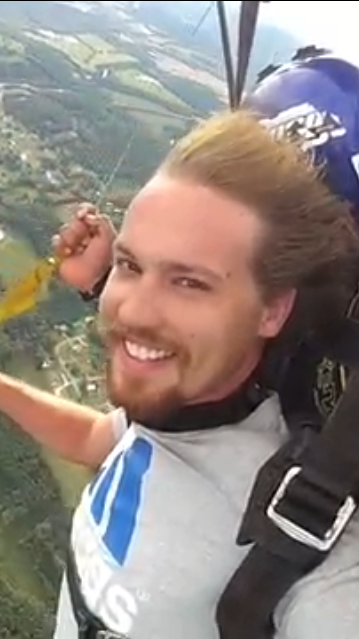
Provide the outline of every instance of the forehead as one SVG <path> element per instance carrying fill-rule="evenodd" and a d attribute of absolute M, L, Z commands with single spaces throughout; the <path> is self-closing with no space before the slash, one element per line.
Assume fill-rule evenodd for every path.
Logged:
<path fill-rule="evenodd" d="M 250 260 L 262 231 L 261 222 L 250 208 L 226 197 L 212 189 L 180 179 L 175 179 L 160 175 L 154 178 L 143 188 L 133 201 L 128 211 L 118 239 L 137 255 L 152 259 L 199 263 L 203 265 L 229 268 L 234 262 Z"/>

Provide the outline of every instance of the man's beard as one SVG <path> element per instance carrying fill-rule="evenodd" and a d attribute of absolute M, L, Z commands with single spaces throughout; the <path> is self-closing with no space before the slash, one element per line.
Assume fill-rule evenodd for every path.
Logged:
<path fill-rule="evenodd" d="M 126 412 L 128 419 L 131 421 L 155 426 L 156 422 L 161 422 L 184 406 L 186 403 L 179 390 L 181 385 L 180 380 L 173 379 L 171 383 L 166 383 L 166 377 L 162 377 L 157 384 L 156 376 L 151 378 L 134 375 L 126 375 L 113 370 L 113 366 L 110 355 L 107 360 L 106 369 L 106 382 L 108 399 L 115 408 L 123 408 Z"/>
<path fill-rule="evenodd" d="M 106 359 L 106 382 L 108 399 L 115 408 L 120 407 L 124 409 L 130 421 L 151 425 L 155 428 L 157 423 L 164 420 L 184 406 L 186 402 L 181 393 L 182 384 L 181 371 L 186 369 L 189 364 L 189 354 L 168 339 L 148 329 L 131 329 L 125 326 L 101 325 L 99 333 L 105 347 Z M 119 346 L 124 339 L 148 343 L 156 348 L 175 353 L 175 360 L 169 364 L 167 371 L 152 376 L 132 374 L 119 370 L 115 370 L 111 355 Z"/>
<path fill-rule="evenodd" d="M 156 382 L 149 379 L 132 376 L 131 377 L 123 375 L 118 379 L 116 372 L 112 370 L 112 365 L 110 360 L 107 365 L 107 391 L 109 400 L 114 407 L 122 407 L 126 412 L 129 421 L 155 426 L 155 424 L 161 422 L 180 409 L 186 403 L 179 392 L 178 386 L 172 386 L 161 384 L 156 389 Z"/>

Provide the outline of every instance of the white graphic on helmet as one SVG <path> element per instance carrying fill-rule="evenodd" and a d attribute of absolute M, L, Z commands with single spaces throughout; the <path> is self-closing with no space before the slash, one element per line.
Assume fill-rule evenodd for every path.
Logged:
<path fill-rule="evenodd" d="M 283 111 L 273 118 L 260 120 L 264 126 L 268 127 L 275 138 L 280 139 L 284 137 L 288 137 L 300 143 L 304 151 L 316 148 L 322 146 L 331 140 L 342 137 L 346 135 L 346 131 L 337 115 L 324 110 L 320 111 L 316 109 L 309 103 L 304 103 Z"/>

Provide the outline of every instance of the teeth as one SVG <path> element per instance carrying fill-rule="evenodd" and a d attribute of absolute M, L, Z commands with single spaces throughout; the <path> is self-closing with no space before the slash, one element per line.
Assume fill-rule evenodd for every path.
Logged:
<path fill-rule="evenodd" d="M 142 361 L 156 361 L 165 359 L 171 356 L 171 353 L 163 350 L 149 349 L 141 345 L 125 340 L 124 344 L 127 352 L 133 358 Z"/>

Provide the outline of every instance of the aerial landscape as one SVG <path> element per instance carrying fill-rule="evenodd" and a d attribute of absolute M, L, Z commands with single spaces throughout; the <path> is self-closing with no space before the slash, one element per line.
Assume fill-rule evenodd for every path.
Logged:
<path fill-rule="evenodd" d="M 128 199 L 148 178 L 174 142 L 200 120 L 227 106 L 227 91 L 215 16 L 212 12 L 202 21 L 209 2 L 86 2 L 18 1 L 0 2 L 0 285 L 3 292 L 40 257 L 50 254 L 51 237 L 82 200 L 97 203 L 120 224 Z M 69 465 L 39 447 L 0 415 L 0 602 L 1 636 L 5 639 L 44 639 L 51 635 L 71 512 L 87 476 L 84 470 Z M 0 369 L 59 395 L 107 410 L 101 363 L 101 346 L 96 329 L 95 310 L 55 279 L 44 292 L 36 310 L 2 325 L 0 336 Z M 288 60 L 301 44 L 294 36 L 272 25 L 260 24 L 248 78 L 249 87 L 264 66 Z"/>

